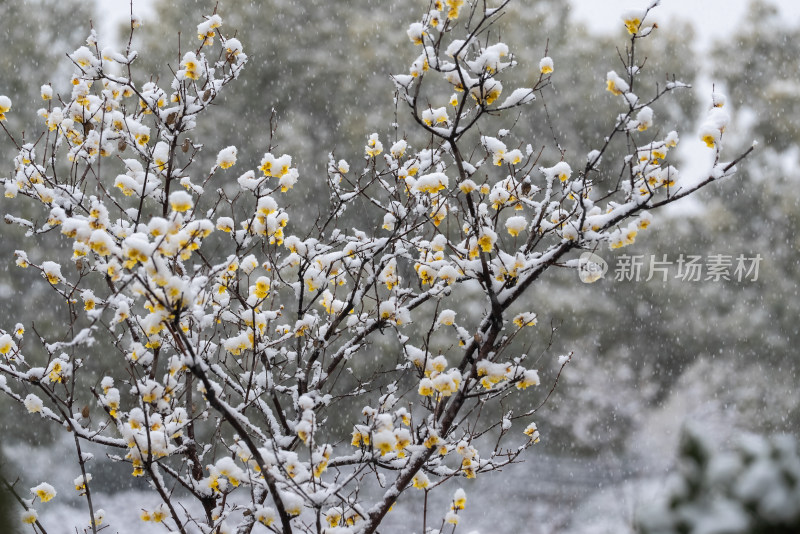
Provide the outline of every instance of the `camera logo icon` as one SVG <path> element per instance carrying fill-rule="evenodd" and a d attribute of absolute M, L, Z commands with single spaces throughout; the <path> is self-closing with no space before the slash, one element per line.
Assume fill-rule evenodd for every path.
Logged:
<path fill-rule="evenodd" d="M 592 283 L 604 277 L 604 276 L 608 270 L 608 264 L 600 257 L 590 252 L 583 252 L 579 259 L 578 272 L 580 280 L 584 283 Z"/>

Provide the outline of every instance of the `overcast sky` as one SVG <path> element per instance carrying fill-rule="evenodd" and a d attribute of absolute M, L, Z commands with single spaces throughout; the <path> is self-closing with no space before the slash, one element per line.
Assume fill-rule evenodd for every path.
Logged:
<path fill-rule="evenodd" d="M 653 13 L 662 21 L 669 20 L 673 15 L 692 20 L 697 28 L 700 46 L 707 46 L 712 39 L 728 34 L 734 30 L 745 13 L 750 0 L 663 0 Z M 571 0 L 574 7 L 573 16 L 585 23 L 592 29 L 598 31 L 611 31 L 620 24 L 620 15 L 627 9 L 633 7 L 646 7 L 651 0 Z M 784 20 L 790 24 L 800 24 L 800 0 L 770 0 L 781 9 Z"/>
<path fill-rule="evenodd" d="M 667 20 L 674 15 L 690 18 L 697 25 L 700 46 L 707 46 L 712 39 L 730 32 L 734 29 L 744 13 L 749 0 L 662 0 L 661 4 L 654 13 L 662 20 Z M 628 8 L 645 6 L 652 0 L 571 0 L 574 6 L 573 13 L 577 19 L 587 24 L 592 30 L 600 32 L 611 31 L 620 24 L 620 14 Z M 98 17 L 99 30 L 104 34 L 114 27 L 116 21 L 124 20 L 130 10 L 129 0 L 95 0 Z M 800 0 L 772 0 L 781 10 L 786 21 L 793 24 L 800 24 Z M 134 11 L 144 18 L 145 22 L 154 15 L 150 7 L 152 0 L 134 0 Z"/>
<path fill-rule="evenodd" d="M 750 0 L 662 0 L 660 6 L 653 11 L 654 20 L 667 30 L 669 20 L 676 16 L 691 20 L 697 29 L 697 45 L 699 50 L 705 49 L 717 38 L 725 36 L 735 30 L 745 13 Z M 591 31 L 600 33 L 613 31 L 621 26 L 621 14 L 628 9 L 645 7 L 653 0 L 571 0 L 573 7 L 573 16 L 587 25 Z M 112 29 L 130 15 L 130 0 L 95 0 L 97 15 L 95 22 L 102 42 L 109 42 Z M 711 155 L 698 143 L 681 143 L 679 154 L 683 162 L 682 169 L 690 175 L 702 175 L 711 163 Z M 781 10 L 783 20 L 790 25 L 800 24 L 800 0 L 769 0 Z M 151 8 L 154 0 L 134 0 L 133 10 L 146 23 L 156 15 Z M 711 90 L 711 81 L 701 76 L 694 88 L 697 98 L 706 98 Z M 221 9 L 224 14 L 224 3 L 231 0 L 221 0 Z M 686 202 L 685 209 L 690 210 L 692 204 Z M 529 2 L 536 0 L 523 0 Z"/>

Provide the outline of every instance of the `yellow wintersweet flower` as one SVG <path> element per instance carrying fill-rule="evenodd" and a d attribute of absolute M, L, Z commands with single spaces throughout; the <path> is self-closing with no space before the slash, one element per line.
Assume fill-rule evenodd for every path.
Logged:
<path fill-rule="evenodd" d="M 530 423 L 523 432 L 526 435 L 535 443 L 537 443 L 541 440 L 539 438 L 540 436 L 537 427 L 535 423 Z"/>
<path fill-rule="evenodd" d="M 150 136 L 149 138 L 149 133 L 138 133 L 134 136 L 136 140 L 139 145 L 145 145 L 149 142 Z"/>
<path fill-rule="evenodd" d="M 184 76 L 191 80 L 196 80 L 200 79 L 199 66 L 197 62 L 197 58 L 193 52 L 187 52 L 185 56 L 183 56 L 183 61 L 181 61 L 181 66 L 184 71 Z"/>
<path fill-rule="evenodd" d="M 531 386 L 536 386 L 540 384 L 538 373 L 536 370 L 526 370 L 520 380 L 516 383 L 516 388 L 521 390 Z"/>
<path fill-rule="evenodd" d="M 62 382 L 62 373 L 64 369 L 62 364 L 60 360 L 54 360 L 51 365 L 49 374 L 48 375 L 48 379 L 52 382 Z"/>
<path fill-rule="evenodd" d="M 184 191 L 175 191 L 169 195 L 169 201 L 171 209 L 176 212 L 184 212 L 192 209 L 193 203 L 191 195 Z"/>
<path fill-rule="evenodd" d="M 269 527 L 275 520 L 275 512 L 270 508 L 262 508 L 257 510 L 255 516 L 257 521 Z"/>
<path fill-rule="evenodd" d="M 552 73 L 554 69 L 553 59 L 549 57 L 545 57 L 540 60 L 539 67 L 541 74 L 547 75 Z"/>
<path fill-rule="evenodd" d="M 719 128 L 717 128 L 709 124 L 705 124 L 701 127 L 699 135 L 701 140 L 705 143 L 708 148 L 714 149 L 721 136 L 721 132 Z"/>
<path fill-rule="evenodd" d="M 92 475 L 88 473 L 84 476 L 82 475 L 78 477 L 73 481 L 76 491 L 83 492 L 86 488 L 86 484 L 92 480 Z"/>
<path fill-rule="evenodd" d="M 629 34 L 634 35 L 638 32 L 640 27 L 642 23 L 643 15 L 640 10 L 632 10 L 623 15 L 623 20 L 627 30 Z"/>
<path fill-rule="evenodd" d="M 429 449 L 439 444 L 441 440 L 440 439 L 437 435 L 433 434 L 432 434 L 428 436 L 424 442 L 424 446 Z"/>
<path fill-rule="evenodd" d="M 418 389 L 418 393 L 422 396 L 432 396 L 435 390 L 434 389 L 433 382 L 427 378 L 423 378 L 420 382 L 419 388 Z"/>
<path fill-rule="evenodd" d="M 421 489 L 425 489 L 430 485 L 430 481 L 427 476 L 423 473 L 417 473 L 412 480 L 412 484 L 414 488 Z"/>
<path fill-rule="evenodd" d="M 535 326 L 537 323 L 537 317 L 535 313 L 527 312 L 518 315 L 514 317 L 513 322 L 517 327 L 521 328 L 525 326 Z"/>
<path fill-rule="evenodd" d="M 5 355 L 12 351 L 16 349 L 16 345 L 9 334 L 0 335 L 0 354 Z"/>
<path fill-rule="evenodd" d="M 463 489 L 459 488 L 455 493 L 454 496 L 452 510 L 462 510 L 465 508 L 466 500 L 466 495 Z"/>
<path fill-rule="evenodd" d="M 20 519 L 25 524 L 33 524 L 37 522 L 38 518 L 38 514 L 33 508 L 29 508 L 22 513 Z M 0 119 L 0 120 L 4 120 L 4 117 Z"/>
<path fill-rule="evenodd" d="M 383 146 L 378 137 L 377 133 L 371 134 L 365 147 L 365 151 L 366 155 L 370 157 L 374 157 L 380 154 L 383 150 Z"/>
<path fill-rule="evenodd" d="M 445 4 L 448 6 L 447 17 L 449 19 L 454 19 L 458 18 L 460 9 L 464 5 L 464 0 L 445 0 Z"/>
<path fill-rule="evenodd" d="M 233 166 L 236 162 L 237 150 L 235 146 L 230 146 L 220 151 L 217 157 L 217 165 L 223 169 L 227 169 Z"/>
<path fill-rule="evenodd" d="M 255 290 L 255 294 L 258 299 L 266 298 L 270 289 L 270 282 L 267 277 L 261 276 L 256 281 Z"/>
<path fill-rule="evenodd" d="M 57 492 L 52 485 L 44 482 L 35 487 L 31 488 L 31 493 L 35 494 L 41 501 L 41 502 L 45 503 L 49 501 L 55 497 Z"/>
<path fill-rule="evenodd" d="M 11 110 L 12 105 L 11 101 L 8 97 L 4 95 L 0 95 L 0 121 L 6 120 L 5 113 Z"/>
<path fill-rule="evenodd" d="M 351 445 L 358 447 L 362 445 L 368 446 L 370 442 L 370 437 L 368 431 L 361 429 L 357 427 L 353 432 L 352 436 Z"/>
<path fill-rule="evenodd" d="M 607 74 L 607 90 L 613 94 L 618 96 L 621 95 L 629 90 L 629 87 L 627 83 L 613 71 L 609 71 Z"/>
<path fill-rule="evenodd" d="M 484 231 L 478 239 L 478 244 L 483 252 L 491 252 L 494 244 L 497 238 L 496 234 L 492 231 L 488 229 L 484 229 Z"/>

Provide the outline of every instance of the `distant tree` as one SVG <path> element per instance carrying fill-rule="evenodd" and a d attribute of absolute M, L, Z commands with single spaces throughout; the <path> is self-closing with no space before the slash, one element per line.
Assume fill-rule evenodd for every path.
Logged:
<path fill-rule="evenodd" d="M 795 438 L 785 435 L 769 438 L 753 435 L 740 436 L 732 449 L 719 452 L 698 429 L 684 429 L 681 439 L 677 471 L 671 478 L 665 494 L 656 502 L 641 510 L 637 531 L 646 534 L 697 534 L 710 531 L 731 534 L 787 534 L 800 531 L 800 459 Z"/>
<path fill-rule="evenodd" d="M 13 509 L 12 496 L 6 487 L 0 485 L 0 528 L 5 532 L 12 533 L 17 531 L 17 522 L 12 519 Z M 1 475 L 6 470 L 4 469 L 0 473 Z"/>
<path fill-rule="evenodd" d="M 248 158 L 236 147 L 220 145 L 211 167 L 202 167 L 202 149 L 190 134 L 240 74 L 248 59 L 241 40 L 221 34 L 222 17 L 212 12 L 197 26 L 195 46 L 183 50 L 169 78 L 133 77 L 137 51 L 103 48 L 94 35 L 68 56 L 75 68 L 70 95 L 46 94 L 45 131 L 34 143 L 9 135 L 18 150 L 12 177 L 0 179 L 7 197 L 40 205 L 36 216 L 8 218 L 29 232 L 32 247 L 41 235 L 57 232 L 73 251 L 69 267 L 54 254 L 38 262 L 24 249 L 15 252 L 17 266 L 41 274 L 66 312 L 62 331 L 27 331 L 21 323 L 0 331 L 0 389 L 34 416 L 54 422 L 70 432 L 75 445 L 75 489 L 86 501 L 92 533 L 100 521 L 87 443 L 104 448 L 111 459 L 130 464 L 133 477 L 145 477 L 163 503 L 142 510 L 141 518 L 180 532 L 249 532 L 258 526 L 276 532 L 375 532 L 403 492 L 416 487 L 426 495 L 451 478 L 470 478 L 511 465 L 540 438 L 534 417 L 550 396 L 570 355 L 563 355 L 543 392 L 530 394 L 527 388 L 540 385 L 537 363 L 549 346 L 524 347 L 521 333 L 536 325 L 538 307 L 523 299 L 551 268 L 569 268 L 594 281 L 597 265 L 580 259 L 581 251 L 628 246 L 651 221 L 650 211 L 677 201 L 733 173 L 750 148 L 729 163 L 720 159 L 727 116 L 715 92 L 700 136 L 716 159 L 709 174 L 693 182 L 668 163 L 679 134 L 660 130 L 654 108 L 666 94 L 687 87 L 673 77 L 657 86 L 645 84 L 638 46 L 655 28 L 645 20 L 652 6 L 624 16 L 629 37 L 620 68 L 608 72 L 603 83 L 618 103 L 601 139 L 572 156 L 555 140 L 546 152 L 509 135 L 519 113 L 545 94 L 561 64 L 542 56 L 536 76 L 516 89 L 504 76 L 519 61 L 494 29 L 509 2 L 490 9 L 484 2 L 435 1 L 404 32 L 415 48 L 405 73 L 393 75 L 398 113 L 409 116 L 419 134 L 403 136 L 398 125 L 366 135 L 359 159 L 328 158 L 325 199 L 290 205 L 287 193 L 309 180 L 276 146 L 278 136 L 271 127 L 264 156 L 235 180 L 230 169 Z M 449 511 L 425 510 L 407 522 L 423 527 L 457 523 L 467 500 L 463 490 L 455 491 Z M 44 483 L 31 488 L 34 509 L 54 496 L 56 489 Z M 372 223 L 360 230 L 342 222 L 353 208 Z M 399 356 L 387 359 L 376 346 L 393 337 Z M 458 313 L 449 305 L 461 298 L 473 299 L 470 313 Z M 293 222 L 312 204 L 320 214 L 313 222 Z M 114 356 L 97 364 L 91 352 L 99 345 Z M 600 165 L 619 150 L 613 174 Z M 10 98 L 0 96 L 0 110 L 12 114 Z"/>
<path fill-rule="evenodd" d="M 389 81 L 392 65 L 397 65 L 407 36 L 394 30 L 398 20 L 411 20 L 417 9 L 412 3 L 368 0 L 355 10 L 351 2 L 340 0 L 310 0 L 297 4 L 276 0 L 256 2 L 235 2 L 225 6 L 226 26 L 236 29 L 236 38 L 247 43 L 250 54 L 247 71 L 243 72 L 237 91 L 222 95 L 208 112 L 208 123 L 199 125 L 193 133 L 202 143 L 222 135 L 240 140 L 237 144 L 243 155 L 260 153 L 270 142 L 270 121 L 273 108 L 280 128 L 280 150 L 293 154 L 296 165 L 323 176 L 326 171 L 328 150 L 347 160 L 361 156 L 361 149 L 343 141 L 361 136 L 365 130 L 388 133 L 388 126 L 394 119 L 394 108 L 385 105 L 391 97 L 393 88 Z M 153 6 L 158 15 L 153 22 L 143 25 L 135 42 L 148 42 L 149 53 L 134 65 L 135 72 L 150 76 L 154 73 L 169 77 L 168 64 L 175 68 L 180 61 L 177 46 L 179 39 L 184 47 L 193 47 L 194 35 L 177 33 L 177 29 L 186 27 L 214 8 L 216 1 L 182 3 L 160 0 Z M 306 188 L 316 194 L 326 195 L 324 179 Z M 308 150 L 312 147 L 325 147 L 326 151 Z M 249 120 L 238 120 L 245 115 Z"/>
<path fill-rule="evenodd" d="M 91 8 L 87 3 L 76 0 L 7 0 L 0 3 L 0 18 L 3 22 L 3 52 L 0 56 L 0 72 L 2 76 L 0 92 L 12 98 L 14 106 L 3 124 L 12 132 L 24 132 L 25 141 L 35 141 L 34 134 L 38 135 L 41 126 L 36 112 L 41 105 L 41 86 L 52 84 L 55 91 L 67 90 L 70 85 L 71 66 L 64 61 L 64 52 L 86 37 L 87 23 L 91 18 Z M 46 299 L 49 294 L 37 283 L 34 273 L 0 269 L 0 317 L 9 317 L 13 314 L 28 325 L 32 320 L 47 330 L 53 329 L 55 319 L 61 321 L 57 312 L 51 313 L 48 308 L 34 310 L 18 307 L 20 298 L 35 300 Z M 20 248 L 25 239 L 25 229 L 1 223 L 3 227 L 0 248 L 1 257 L 12 257 L 15 249 Z M 34 204 L 17 203 L 12 207 L 11 201 L 0 195 L 0 216 L 4 217 L 11 211 L 22 218 L 33 216 Z M 16 410 L 8 410 L 5 401 L 0 401 L 0 427 L 6 422 L 15 420 Z M 10 162 L 18 151 L 9 143 L 0 146 L 0 161 Z M 18 438 L 34 439 L 34 434 L 26 427 L 21 427 L 15 434 Z M 51 431 L 39 429 L 39 439 L 45 442 Z M 7 165 L 3 167 L 3 175 L 9 176 L 14 167 Z M 47 14 L 34 19 L 30 15 L 34 12 Z M 57 241 L 50 241 L 47 246 L 52 247 Z"/>

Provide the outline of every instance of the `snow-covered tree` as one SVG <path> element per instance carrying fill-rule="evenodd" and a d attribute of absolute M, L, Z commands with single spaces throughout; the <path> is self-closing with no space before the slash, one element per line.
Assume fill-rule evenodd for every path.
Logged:
<path fill-rule="evenodd" d="M 769 438 L 753 435 L 740 436 L 731 450 L 718 451 L 697 428 L 685 428 L 681 437 L 678 471 L 671 478 L 667 489 L 658 501 L 642 508 L 638 522 L 638 531 L 644 534 L 664 534 L 718 532 L 734 534 L 775 534 L 797 532 L 800 528 L 800 459 L 795 438 L 786 434 Z"/>
<path fill-rule="evenodd" d="M 404 491 L 432 492 L 450 479 L 475 477 L 510 465 L 540 439 L 535 420 L 571 357 L 523 344 L 524 332 L 537 326 L 537 305 L 524 298 L 550 268 L 573 268 L 589 281 L 597 278 L 596 264 L 580 259 L 582 251 L 628 246 L 652 222 L 651 210 L 677 201 L 714 182 L 730 177 L 749 149 L 728 163 L 721 158 L 727 118 L 722 95 L 712 94 L 699 139 L 716 157 L 708 176 L 685 177 L 669 162 L 680 134 L 660 125 L 652 105 L 669 93 L 689 87 L 675 79 L 651 84 L 636 49 L 656 29 L 646 18 L 656 3 L 622 17 L 630 38 L 620 55 L 621 65 L 596 84 L 617 98 L 617 113 L 608 117 L 605 135 L 579 153 L 569 152 L 554 140 L 517 140 L 512 131 L 518 115 L 539 102 L 561 67 L 543 50 L 535 76 L 517 88 L 504 77 L 520 60 L 493 29 L 509 1 L 490 8 L 483 1 L 435 0 L 403 30 L 408 39 L 407 70 L 392 77 L 398 113 L 410 117 L 414 131 L 364 132 L 362 157 L 348 161 L 329 155 L 327 177 L 308 177 L 276 145 L 280 133 L 265 120 L 270 142 L 255 159 L 226 141 L 209 149 L 217 155 L 209 169 L 200 167 L 202 149 L 191 132 L 246 67 L 248 55 L 240 39 L 223 36 L 223 18 L 216 11 L 197 24 L 197 46 L 182 52 L 169 80 L 134 79 L 135 49 L 114 50 L 99 43 L 94 33 L 69 56 L 74 68 L 68 95 L 42 88 L 44 132 L 38 137 L 8 135 L 17 150 L 11 177 L 0 179 L 7 198 L 40 207 L 35 218 L 6 215 L 6 221 L 26 229 L 33 248 L 42 235 L 56 232 L 73 253 L 66 261 L 55 250 L 40 262 L 25 250 L 15 251 L 16 266 L 40 273 L 66 316 L 61 331 L 46 332 L 9 320 L 0 333 L 0 390 L 32 414 L 66 428 L 75 444 L 75 490 L 86 500 L 91 532 L 98 531 L 99 505 L 93 497 L 92 457 L 86 445 L 103 447 L 112 460 L 129 464 L 132 477 L 144 477 L 163 502 L 142 509 L 141 518 L 179 532 L 375 532 Z M 406 521 L 415 528 L 458 523 L 468 498 L 461 489 L 454 491 L 449 510 L 428 510 Z M 41 482 L 25 495 L 23 520 L 44 531 L 35 510 L 67 489 Z M 325 180 L 328 199 L 291 204 L 286 194 L 312 180 Z M 558 369 L 539 390 L 541 354 L 558 357 Z M 360 229 L 344 224 L 349 209 L 370 223 Z M 12 100 L 0 95 L 0 119 L 14 112 Z M 398 357 L 383 354 L 377 341 L 396 344 Z M 294 223 L 299 213 L 320 213 L 312 223 Z M 472 301 L 469 313 L 453 310 L 463 298 Z M 619 152 L 611 166 L 600 161 Z"/>

